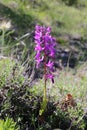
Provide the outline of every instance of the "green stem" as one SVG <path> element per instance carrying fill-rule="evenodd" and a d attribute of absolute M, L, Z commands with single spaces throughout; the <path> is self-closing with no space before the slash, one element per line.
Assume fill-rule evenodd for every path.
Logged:
<path fill-rule="evenodd" d="M 46 54 L 44 54 L 44 100 L 46 100 Z"/>
<path fill-rule="evenodd" d="M 45 110 L 46 112 L 47 107 L 47 103 L 46 90 L 46 70 L 47 72 L 46 67 L 46 54 L 44 52 L 44 91 L 43 100 L 41 106 L 41 108 L 39 112 L 40 117 L 43 113 L 44 115 Z"/>
<path fill-rule="evenodd" d="M 2 35 L 2 50 L 1 51 L 3 56 L 3 52 L 4 44 L 4 40 L 5 30 L 3 28 Z"/>

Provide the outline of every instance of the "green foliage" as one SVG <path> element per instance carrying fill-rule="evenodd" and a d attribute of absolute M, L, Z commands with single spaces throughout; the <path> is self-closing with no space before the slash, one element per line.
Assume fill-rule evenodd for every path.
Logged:
<path fill-rule="evenodd" d="M 0 59 L 0 71 L 1 69 L 0 78 L 0 88 L 3 87 L 6 82 L 8 78 L 8 76 L 9 78 L 12 70 L 12 68 L 14 64 L 13 60 L 12 62 L 11 59 L 6 57 L 4 60 L 4 57 L 1 61 Z"/>
<path fill-rule="evenodd" d="M 77 5 L 78 1 L 79 0 L 61 0 L 64 2 L 68 5 L 72 6 L 73 5 Z"/>
<path fill-rule="evenodd" d="M 5 85 L 5 83 L 6 85 L 8 81 L 8 83 L 11 82 L 19 84 L 20 87 L 21 85 L 24 81 L 24 78 L 22 74 L 23 70 L 23 67 L 14 61 L 7 57 L 4 57 L 4 58 L 0 60 L 0 68 L 1 72 L 0 75 L 0 88 L 4 87 Z"/>
<path fill-rule="evenodd" d="M 51 126 L 54 128 L 59 128 L 63 130 L 84 130 L 86 125 L 83 116 L 84 118 L 84 113 L 82 109 L 78 107 L 76 108 L 71 108 L 67 110 L 69 111 L 65 111 L 65 112 L 60 109 L 56 108 L 58 109 L 55 111 L 54 110 L 54 114 L 50 116 L 50 120 L 48 121 L 51 121 Z"/>
<path fill-rule="evenodd" d="M 10 82 L 10 86 L 12 85 L 7 92 L 6 96 L 6 100 L 3 100 L 1 104 L 0 103 L 1 117 L 3 117 L 10 116 L 14 118 L 19 126 L 20 126 L 20 130 L 23 130 L 27 128 L 30 128 L 30 130 L 47 130 L 56 128 L 60 128 L 63 130 L 76 130 L 84 130 L 86 126 L 86 120 L 84 120 L 85 113 L 84 112 L 82 109 L 82 106 L 79 107 L 78 104 L 82 104 L 79 102 L 77 102 L 77 106 L 74 108 L 68 109 L 68 111 L 64 111 L 59 108 L 58 106 L 56 107 L 54 106 L 55 102 L 54 97 L 56 100 L 57 101 L 63 97 L 60 97 L 64 94 L 65 96 L 69 91 L 69 93 L 72 92 L 73 96 L 77 98 L 77 100 L 82 98 L 82 101 L 84 97 L 82 97 L 84 94 L 85 97 L 84 93 L 83 87 L 79 93 L 80 95 L 78 95 L 77 93 L 78 89 L 76 87 L 74 88 L 69 88 L 68 84 L 70 82 L 71 86 L 73 81 L 71 81 L 72 79 L 73 79 L 71 74 L 66 75 L 66 78 L 66 79 L 60 79 L 60 81 L 56 81 L 55 85 L 58 85 L 58 87 L 54 86 L 54 88 L 49 88 L 51 89 L 47 96 L 48 96 L 47 108 L 45 112 L 41 115 L 42 119 L 43 120 L 38 119 L 40 118 L 39 112 L 41 108 L 41 104 L 43 95 L 42 96 L 43 91 L 41 87 L 43 87 L 42 81 L 41 83 L 36 84 L 36 87 L 33 86 L 30 88 L 29 84 L 24 84 L 22 83 L 20 87 L 14 82 L 13 86 Z M 86 82 L 86 79 L 82 78 L 81 85 L 85 84 L 82 81 Z M 53 84 L 48 83 L 47 86 L 47 88 Z M 83 106 L 84 106 L 85 101 L 84 99 Z M 59 85 L 63 85 L 61 88 Z M 66 84 L 65 81 L 69 82 Z M 70 78 L 71 80 L 67 79 L 67 78 Z M 4 89 L 4 87 L 2 91 L 6 90 Z M 75 95 L 75 91 L 76 92 L 77 95 Z M 63 73 L 61 76 L 63 77 Z M 67 87 L 63 84 L 67 85 Z M 62 80 L 64 81 L 63 83 L 62 81 Z M 81 95 L 82 92 L 83 95 Z M 57 93 L 54 92 L 56 91 Z M 53 101 L 54 99 L 54 103 Z M 27 125 L 26 123 L 27 121 Z M 67 77 L 68 76 L 70 77 Z M 61 81 L 61 84 L 60 83 Z"/>
<path fill-rule="evenodd" d="M 84 113 L 84 112 L 81 107 L 82 106 L 78 106 L 77 109 L 73 109 L 72 107 L 72 109 L 68 109 L 69 117 L 70 117 L 72 122 L 70 126 L 69 130 L 75 127 L 77 128 L 75 129 L 80 129 L 84 130 L 84 129 L 86 126 L 84 119 L 85 114 Z"/>
<path fill-rule="evenodd" d="M 52 27 L 53 32 L 57 37 L 59 33 L 60 34 L 69 34 L 73 35 L 74 34 L 78 34 L 83 36 L 87 34 L 86 25 L 87 20 L 86 16 L 87 8 L 87 1 L 85 0 L 63 0 L 65 2 L 60 2 L 61 0 L 55 0 L 50 2 L 50 4 L 49 5 L 49 1 L 45 0 L 41 1 L 42 0 L 34 1 L 24 1 L 25 3 L 24 5 L 23 1 L 17 0 L 19 1 L 14 0 L 14 2 L 13 2 L 9 0 L 2 0 L 0 1 L 4 4 L 1 6 L 1 10 L 0 14 L 7 16 L 9 16 L 9 17 L 17 27 L 18 31 L 21 35 L 25 32 L 32 30 L 32 29 L 36 23 L 43 24 L 47 26 L 49 26 L 48 25 Z M 70 7 L 62 3 L 67 2 L 69 3 L 77 6 L 70 6 Z M 12 7 L 14 8 L 9 8 Z M 16 7 L 16 11 L 15 9 Z M 11 5 L 13 6 L 10 6 Z"/>
<path fill-rule="evenodd" d="M 58 43 L 62 45 L 65 45 L 69 42 L 65 39 L 60 37 L 59 39 L 58 37 Z"/>
<path fill-rule="evenodd" d="M 22 84 L 20 88 L 15 82 L 11 88 L 9 86 L 9 89 L 5 95 L 6 96 L 6 100 L 4 102 L 4 99 L 0 105 L 1 117 L 5 117 L 4 118 L 7 116 L 10 116 L 14 118 L 14 121 L 15 119 L 17 123 L 20 127 L 20 130 L 23 130 L 27 128 L 28 127 L 27 125 L 29 125 L 30 129 L 31 127 L 31 130 L 35 128 L 36 128 L 37 124 L 36 126 L 37 119 L 36 121 L 39 112 L 40 100 L 40 98 L 36 97 L 32 94 L 31 95 L 28 89 L 27 91 L 25 84 Z M 3 91 L 5 90 L 3 87 Z M 11 84 L 12 83 L 8 84 L 11 85 Z M 26 123 L 27 121 L 27 124 Z"/>
<path fill-rule="evenodd" d="M 5 122 L 4 120 L 0 120 L 0 130 L 18 130 L 18 127 L 17 127 L 15 122 L 10 118 L 6 118 Z"/>

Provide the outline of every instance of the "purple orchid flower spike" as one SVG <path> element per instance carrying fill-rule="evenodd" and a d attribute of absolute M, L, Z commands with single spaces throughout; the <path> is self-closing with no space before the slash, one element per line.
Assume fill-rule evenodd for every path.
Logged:
<path fill-rule="evenodd" d="M 37 69 L 41 63 L 42 61 L 44 64 L 44 69 L 45 69 L 44 73 L 45 77 L 48 77 L 45 79 L 51 79 L 51 80 L 54 84 L 54 75 L 51 73 L 55 70 L 53 69 L 54 65 L 54 60 L 53 60 L 55 56 L 56 50 L 55 52 L 56 41 L 54 37 L 52 37 L 50 33 L 51 33 L 51 28 L 49 27 L 45 27 L 38 25 L 36 25 L 35 30 L 35 38 L 34 36 L 35 40 L 35 44 L 36 43 L 35 47 L 36 55 L 35 57 Z"/>

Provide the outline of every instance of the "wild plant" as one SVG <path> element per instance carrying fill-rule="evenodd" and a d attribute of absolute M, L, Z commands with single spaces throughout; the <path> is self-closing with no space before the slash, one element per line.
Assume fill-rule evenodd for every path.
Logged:
<path fill-rule="evenodd" d="M 54 62 L 56 50 L 55 48 L 56 44 L 56 41 L 54 37 L 52 37 L 50 33 L 51 33 L 51 28 L 49 27 L 47 27 L 36 25 L 35 30 L 35 45 L 36 43 L 35 48 L 36 54 L 35 58 L 36 64 L 36 68 L 39 68 L 41 65 L 42 63 L 44 70 L 44 92 L 42 106 L 40 113 L 40 116 L 46 109 L 47 103 L 46 88 L 47 80 L 50 79 L 51 79 L 52 83 L 54 83 L 54 73 L 53 75 L 54 69 Z"/>

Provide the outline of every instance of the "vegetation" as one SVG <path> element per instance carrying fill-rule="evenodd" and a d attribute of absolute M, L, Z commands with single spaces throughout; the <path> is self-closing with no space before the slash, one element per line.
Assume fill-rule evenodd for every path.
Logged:
<path fill-rule="evenodd" d="M 28 83 L 22 82 L 20 85 L 17 81 L 16 83 L 16 77 L 14 80 L 10 79 L 9 80 L 2 88 L 1 91 L 1 105 L 0 103 L 1 118 L 12 117 L 16 122 L 19 126 L 21 130 L 27 129 L 31 130 L 42 129 L 42 130 L 49 129 L 60 128 L 63 130 L 67 129 L 74 130 L 82 130 L 87 128 L 86 123 L 87 123 L 86 114 L 86 105 L 87 107 L 86 98 L 86 89 L 87 81 L 86 76 L 84 72 L 84 68 L 85 66 L 84 64 L 83 68 L 79 68 L 79 70 L 77 74 L 75 75 L 73 75 L 73 73 L 69 71 L 69 72 L 63 70 L 60 75 L 58 79 L 58 77 L 55 77 L 55 83 L 52 87 L 52 83 L 48 82 L 47 87 L 47 94 L 48 100 L 46 113 L 45 113 L 41 116 L 39 116 L 39 112 L 42 100 L 43 100 L 43 95 L 42 95 L 44 87 L 43 85 L 43 81 L 41 80 L 37 83 L 31 87 L 29 81 L 25 81 Z M 64 105 L 65 101 L 65 97 L 67 94 L 68 93 L 72 94 L 75 101 L 77 105 L 73 107 L 74 106 Z M 22 80 L 21 79 L 21 77 L 20 77 L 18 81 Z M 66 76 L 66 78 L 62 78 Z M 8 82 L 8 87 L 7 85 Z M 78 90 L 79 88 L 79 92 Z"/>
<path fill-rule="evenodd" d="M 86 39 L 87 31 L 86 27 L 87 25 L 87 20 L 86 16 L 87 8 L 87 0 L 54 0 L 49 2 L 49 0 L 13 0 L 15 1 L 7 0 L 1 0 L 0 3 L 0 56 L 0 130 L 54 130 L 58 129 L 63 130 L 87 130 L 87 68 L 87 37 Z M 56 47 L 56 55 L 53 72 L 55 76 L 54 80 L 54 84 L 48 80 L 46 80 L 46 102 L 44 112 L 40 113 L 43 108 L 43 95 L 44 87 L 43 76 L 44 72 L 43 67 L 43 61 L 41 64 L 42 68 L 37 69 L 35 61 L 35 45 L 34 41 L 35 31 L 35 25 L 39 25 L 37 24 L 51 27 L 53 36 L 56 37 L 56 41 L 59 43 Z M 72 68 L 71 67 L 73 62 L 75 62 Z M 45 62 L 47 61 L 48 57 L 47 58 Z"/>
<path fill-rule="evenodd" d="M 18 130 L 18 127 L 17 129 L 16 124 L 12 119 L 8 118 L 7 117 L 6 121 L 2 120 L 0 120 L 0 130 Z"/>
<path fill-rule="evenodd" d="M 51 26 L 54 34 L 58 36 L 60 34 L 69 34 L 73 35 L 78 34 L 84 36 L 86 36 L 87 33 L 86 28 L 87 25 L 86 24 L 87 18 L 86 20 L 87 2 L 86 0 L 80 1 L 82 0 L 79 0 L 77 3 L 70 7 L 64 4 L 65 2 L 69 3 L 71 2 L 73 4 L 76 0 L 73 0 L 73 3 L 72 2 L 72 0 L 64 0 L 64 2 L 61 2 L 61 0 L 58 1 L 58 0 L 51 1 L 49 5 L 49 1 L 45 0 L 37 0 L 32 1 L 28 0 L 24 1 L 20 0 L 14 0 L 14 2 L 9 0 L 1 0 L 1 2 L 3 5 L 1 13 L 3 17 L 7 15 L 7 17 L 12 19 L 13 23 L 15 23 L 19 29 L 23 30 L 22 34 L 23 32 L 24 34 L 24 29 L 30 29 L 34 23 L 34 20 L 36 21 L 35 23 L 39 23 L 40 21 L 43 25 L 44 24 L 48 26 Z M 23 20 L 22 21 L 22 22 L 19 21 Z"/>

